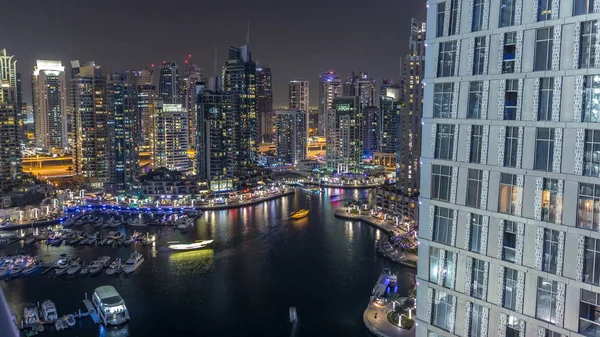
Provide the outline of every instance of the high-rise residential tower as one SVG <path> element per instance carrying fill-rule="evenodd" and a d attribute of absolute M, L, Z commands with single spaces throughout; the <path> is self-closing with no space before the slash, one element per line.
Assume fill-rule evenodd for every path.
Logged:
<path fill-rule="evenodd" d="M 138 96 L 137 75 L 133 72 L 126 72 L 122 73 L 112 73 L 107 76 L 107 96 L 110 115 L 113 120 L 109 122 L 111 129 L 111 147 L 111 179 L 112 191 L 116 193 L 124 193 L 137 183 L 140 174 L 139 159 L 139 140 L 140 136 L 139 131 Z"/>
<path fill-rule="evenodd" d="M 32 80 L 33 94 L 33 107 L 35 122 L 35 139 L 38 146 L 53 152 L 64 152 L 68 147 L 67 89 L 65 74 L 65 68 L 60 61 L 42 60 L 37 60 L 34 68 Z"/>
<path fill-rule="evenodd" d="M 145 69 L 135 73 L 137 80 L 137 102 L 138 126 L 140 136 L 138 140 L 142 149 L 149 151 L 152 131 L 152 117 L 149 110 L 149 105 L 153 103 L 157 98 L 156 87 L 153 82 L 153 70 Z"/>
<path fill-rule="evenodd" d="M 0 150 L 0 192 L 4 191 L 19 181 L 22 175 L 21 162 L 21 148 L 19 138 L 17 100 L 16 65 L 16 61 L 12 55 L 8 55 L 5 48 L 0 51 Z"/>
<path fill-rule="evenodd" d="M 361 169 L 363 145 L 362 118 L 362 111 L 360 108 L 360 99 L 356 96 L 350 97 L 341 97 L 335 98 L 332 102 L 332 108 L 327 110 L 326 121 L 326 164 L 328 169 L 340 174 L 353 173 L 359 173 Z"/>
<path fill-rule="evenodd" d="M 307 154 L 308 124 L 308 112 L 305 110 L 276 110 L 276 147 L 277 155 L 282 162 L 288 164 L 297 165 L 299 161 L 306 159 Z"/>
<path fill-rule="evenodd" d="M 308 112 L 309 108 L 309 81 L 301 80 L 293 80 L 289 82 L 289 96 L 288 94 L 289 101 L 288 108 L 292 110 L 302 110 Z"/>
<path fill-rule="evenodd" d="M 592 1 L 429 1 L 428 28 L 424 95 L 421 170 L 417 319 L 417 336 L 446 335 L 493 336 L 597 336 L 600 330 L 596 314 L 600 308 L 600 270 L 598 266 L 600 235 L 598 223 L 600 180 L 598 107 L 600 75 L 597 10 Z"/>
<path fill-rule="evenodd" d="M 401 106 L 400 97 L 400 88 L 399 81 L 391 81 L 385 78 L 380 88 L 378 121 L 379 129 L 377 136 L 377 148 L 373 155 L 373 163 L 384 167 L 389 171 L 396 171 L 397 156 L 400 146 L 398 141 L 399 133 L 399 118 Z"/>
<path fill-rule="evenodd" d="M 191 169 L 190 161 L 187 154 L 188 144 L 188 113 L 182 104 L 166 104 L 160 99 L 148 105 L 153 122 L 152 126 L 151 151 L 151 163 L 153 168 L 165 168 L 176 171 L 186 172 Z"/>
<path fill-rule="evenodd" d="M 198 106 L 197 115 L 198 125 L 196 157 L 196 166 L 197 176 L 200 181 L 205 181 L 211 191 L 225 191 L 234 189 L 233 182 L 233 150 L 232 146 L 233 138 L 232 132 L 234 121 L 226 112 L 226 104 L 228 100 L 219 85 L 217 77 L 210 77 L 207 83 L 200 83 L 197 88 L 198 96 Z"/>
<path fill-rule="evenodd" d="M 196 147 L 196 133 L 197 129 L 196 122 L 196 85 L 203 81 L 203 70 L 196 65 L 186 65 L 186 67 L 181 81 L 182 101 L 185 108 L 188 112 L 189 127 L 188 131 L 189 145 L 191 147 Z"/>
<path fill-rule="evenodd" d="M 273 104 L 272 77 L 271 67 L 258 67 L 256 70 L 256 102 L 257 106 L 256 111 L 257 117 L 257 121 L 259 128 L 259 132 L 258 137 L 260 142 L 270 142 L 272 141 L 274 121 Z"/>
<path fill-rule="evenodd" d="M 159 80 L 158 90 L 159 88 L 158 97 L 162 100 L 163 104 L 181 104 L 182 101 L 181 96 L 181 85 L 177 63 L 173 62 L 169 63 L 164 61 L 160 67 Z"/>
<path fill-rule="evenodd" d="M 101 67 L 92 62 L 82 65 L 77 61 L 71 61 L 71 107 L 73 115 L 75 135 L 74 163 L 76 176 L 83 182 L 97 188 L 102 188 L 111 182 L 112 158 L 112 120 L 109 109 L 106 88 L 106 76 Z"/>
<path fill-rule="evenodd" d="M 235 121 L 233 127 L 232 142 L 233 150 L 234 176 L 242 179 L 246 176 L 253 174 L 256 168 L 257 156 L 258 135 L 259 131 L 256 115 L 256 108 L 257 104 L 256 97 L 257 92 L 256 65 L 251 56 L 249 46 L 243 46 L 239 48 L 229 47 L 229 56 L 223 68 L 222 75 L 222 86 L 223 90 L 226 95 L 226 114 Z"/>
<path fill-rule="evenodd" d="M 332 108 L 333 99 L 342 96 L 342 82 L 338 75 L 334 71 L 330 70 L 330 71 L 321 73 L 319 84 L 319 126 L 318 124 L 319 131 L 319 135 L 325 135 L 326 117 L 327 111 Z"/>

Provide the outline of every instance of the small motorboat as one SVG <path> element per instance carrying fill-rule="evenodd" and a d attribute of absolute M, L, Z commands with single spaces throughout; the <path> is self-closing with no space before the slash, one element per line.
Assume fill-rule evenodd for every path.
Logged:
<path fill-rule="evenodd" d="M 123 241 L 123 245 L 126 246 L 128 246 L 132 244 L 134 241 L 132 237 L 128 237 Z"/>
<path fill-rule="evenodd" d="M 69 327 L 71 327 L 75 325 L 75 318 L 73 314 L 70 314 L 66 316 L 65 317 L 64 319 L 66 323 Z"/>
<path fill-rule="evenodd" d="M 27 276 L 33 274 L 38 269 L 38 265 L 36 264 L 32 264 L 30 265 L 24 269 L 23 270 L 21 273 L 22 276 Z"/>
<path fill-rule="evenodd" d="M 50 300 L 45 300 L 41 305 L 41 313 L 44 320 L 47 323 L 55 322 L 58 318 L 56 307 L 54 303 Z"/>
<path fill-rule="evenodd" d="M 9 272 L 10 277 L 16 277 L 20 276 L 22 272 L 25 268 L 24 266 L 20 264 L 15 264 L 17 265 L 13 265 Z"/>
<path fill-rule="evenodd" d="M 114 240 L 112 239 L 108 239 L 105 244 L 108 245 L 112 245 L 114 242 Z"/>
<path fill-rule="evenodd" d="M 39 323 L 40 321 L 39 312 L 37 306 L 34 304 L 26 304 L 24 308 L 24 324 L 27 326 L 35 325 Z"/>
<path fill-rule="evenodd" d="M 100 261 L 93 261 L 89 267 L 89 273 L 92 275 L 98 274 L 104 267 L 104 263 Z M 83 272 L 83 269 L 82 270 Z"/>
<path fill-rule="evenodd" d="M 70 275 L 72 275 L 80 271 L 82 267 L 80 263 L 78 262 L 73 262 L 67 270 L 67 274 Z"/>
<path fill-rule="evenodd" d="M 215 241 L 213 240 L 200 240 L 193 243 L 185 244 L 187 243 L 181 243 L 178 241 L 173 241 L 168 243 L 171 244 L 167 247 L 173 250 L 184 251 L 202 249 L 209 244 Z"/>
<path fill-rule="evenodd" d="M 60 331 L 68 328 L 68 326 L 66 322 L 62 318 L 58 318 L 55 323 L 55 327 L 57 331 Z"/>
<path fill-rule="evenodd" d="M 88 274 L 90 269 L 90 266 L 82 266 L 81 271 L 80 269 L 80 274 L 83 275 Z"/>
<path fill-rule="evenodd" d="M 129 259 L 126 261 L 124 269 L 125 273 L 130 273 L 136 270 L 144 261 L 144 257 L 139 252 L 135 251 L 131 254 L 131 255 Z"/>
<path fill-rule="evenodd" d="M 306 209 L 301 209 L 297 211 L 290 214 L 290 217 L 293 219 L 300 219 L 305 217 L 308 216 L 308 215 L 310 211 Z"/>
<path fill-rule="evenodd" d="M 101 263 L 102 263 L 103 267 L 106 266 L 107 266 L 108 262 L 110 261 L 110 257 L 108 256 L 104 256 L 100 257 L 97 261 Z"/>

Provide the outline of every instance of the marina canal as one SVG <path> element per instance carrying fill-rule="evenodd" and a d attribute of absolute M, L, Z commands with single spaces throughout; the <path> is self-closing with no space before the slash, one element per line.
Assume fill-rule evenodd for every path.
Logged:
<path fill-rule="evenodd" d="M 94 276 L 37 274 L 0 283 L 9 303 L 20 321 L 25 304 L 51 299 L 55 302 L 60 316 L 85 309 L 82 302 L 86 293 L 90 296 L 97 286 L 113 285 L 126 302 L 132 321 L 118 330 L 94 324 L 90 318 L 84 317 L 72 328 L 58 332 L 50 327 L 39 336 L 169 336 L 178 334 L 212 336 L 290 336 L 289 307 L 296 306 L 299 320 L 296 336 L 318 336 L 322 335 L 367 336 L 362 317 L 374 283 L 385 266 L 398 275 L 399 293 L 406 294 L 415 271 L 391 263 L 375 252 L 375 241 L 384 234 L 367 224 L 334 218 L 334 209 L 344 202 L 330 200 L 371 199 L 373 190 L 347 190 L 327 189 L 325 193 L 313 194 L 297 188 L 296 194 L 244 208 L 206 212 L 196 220 L 195 226 L 183 232 L 171 228 L 149 227 L 141 230 L 160 235 L 153 245 L 144 246 L 139 243 L 126 247 L 61 246 L 57 248 L 40 243 L 25 247 L 21 242 L 10 245 L 0 244 L 0 255 L 23 254 L 38 256 L 46 262 L 53 263 L 64 253 L 89 261 L 104 255 L 125 260 L 134 249 L 143 254 L 146 261 L 132 274 L 109 275 L 102 273 Z M 184 252 L 172 252 L 166 247 L 169 241 L 193 242 L 195 240 L 215 240 L 207 249 Z M 303 208 L 311 210 L 308 217 L 296 220 L 289 219 L 289 213 Z M 134 229 L 122 227 L 123 235 L 131 235 Z M 81 229 L 91 232 L 97 230 L 85 224 Z M 332 194 L 339 194 L 340 198 L 330 199 Z"/>

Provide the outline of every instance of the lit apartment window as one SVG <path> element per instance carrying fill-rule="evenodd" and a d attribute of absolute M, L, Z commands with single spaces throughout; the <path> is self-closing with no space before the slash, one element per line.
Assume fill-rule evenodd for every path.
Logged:
<path fill-rule="evenodd" d="M 535 57 L 534 64 L 534 71 L 540 71 L 551 70 L 552 60 L 553 36 L 553 27 L 549 27 L 538 29 L 536 32 Z"/>
<path fill-rule="evenodd" d="M 483 81 L 476 81 L 474 82 L 470 82 L 469 89 L 469 96 L 468 103 L 467 118 L 474 119 L 480 119 L 481 117 L 482 104 L 483 94 Z"/>
<path fill-rule="evenodd" d="M 596 285 L 600 285 L 600 239 L 596 239 L 589 237 L 585 237 L 584 248 L 583 275 L 583 282 Z"/>
<path fill-rule="evenodd" d="M 438 83 L 434 85 L 434 110 L 433 112 L 434 118 L 452 118 L 452 103 L 454 88 L 454 83 Z"/>
<path fill-rule="evenodd" d="M 504 119 L 505 120 L 516 120 L 517 109 L 518 91 L 519 82 L 515 79 L 511 80 L 506 80 L 505 90 Z"/>
<path fill-rule="evenodd" d="M 591 68 L 595 67 L 595 59 L 596 41 L 598 29 L 598 23 L 596 19 L 592 21 L 582 22 L 580 32 L 580 44 L 579 67 L 582 68 Z"/>
<path fill-rule="evenodd" d="M 433 241 L 447 245 L 451 245 L 453 232 L 452 228 L 453 218 L 453 210 L 447 208 L 435 206 L 434 219 L 433 237 Z"/>
<path fill-rule="evenodd" d="M 552 0 L 538 0 L 538 16 L 537 14 L 538 21 L 543 21 L 550 20 L 552 15 Z"/>
<path fill-rule="evenodd" d="M 453 156 L 454 134 L 456 126 L 451 124 L 440 124 L 437 125 L 435 149 L 434 158 L 439 159 L 452 160 Z"/>
<path fill-rule="evenodd" d="M 583 106 L 582 108 L 583 114 L 583 122 L 592 122 L 596 123 L 600 122 L 600 76 L 593 76 L 584 76 Z"/>
<path fill-rule="evenodd" d="M 453 288 L 455 280 L 456 262 L 456 254 L 445 250 L 433 247 L 430 247 L 430 276 L 429 278 L 430 282 L 435 283 L 441 282 L 442 285 L 447 288 Z M 442 253 L 444 253 L 445 258 L 442 259 Z"/>
<path fill-rule="evenodd" d="M 516 260 L 516 244 L 518 232 L 517 231 L 517 224 L 512 221 L 505 221 L 503 236 L 503 246 L 502 259 L 506 261 L 513 262 L 513 264 Z"/>
<path fill-rule="evenodd" d="M 481 245 L 481 239 L 483 231 L 483 216 L 479 214 L 471 214 L 470 232 L 469 239 L 469 250 L 475 252 L 480 252 L 482 248 Z"/>
<path fill-rule="evenodd" d="M 540 78 L 539 92 L 538 105 L 538 121 L 552 121 L 552 106 L 554 86 L 554 78 Z"/>
<path fill-rule="evenodd" d="M 579 183 L 578 207 L 577 212 L 578 215 L 576 225 L 577 227 L 597 231 L 599 230 L 600 216 L 600 185 L 589 184 Z"/>
<path fill-rule="evenodd" d="M 480 75 L 484 74 L 485 64 L 486 36 L 478 37 L 475 38 L 473 54 L 473 70 L 472 68 L 473 75 Z"/>
<path fill-rule="evenodd" d="M 515 18 L 516 2 L 522 0 L 500 0 L 500 12 L 499 27 L 504 27 L 511 26 L 515 24 Z"/>
<path fill-rule="evenodd" d="M 556 324 L 556 308 L 557 304 L 558 282 L 547 279 L 542 277 L 538 277 L 537 297 L 536 314 L 536 318 L 551 323 Z"/>
<path fill-rule="evenodd" d="M 517 163 L 518 136 L 518 127 L 506 127 L 505 149 L 504 156 L 504 167 L 516 167 Z"/>
<path fill-rule="evenodd" d="M 473 3 L 473 9 L 472 30 L 474 32 L 479 31 L 483 29 L 483 16 L 484 0 L 474 0 Z"/>
<path fill-rule="evenodd" d="M 447 293 L 434 290 L 434 300 L 432 304 L 432 324 L 437 327 L 443 330 L 448 331 L 452 331 L 453 327 L 452 324 L 454 317 L 452 317 L 452 311 L 454 296 L 447 294 Z"/>
<path fill-rule="evenodd" d="M 481 170 L 469 169 L 468 172 L 466 192 L 466 204 L 467 206 L 479 208 L 481 199 L 481 189 L 482 185 L 483 173 Z"/>
<path fill-rule="evenodd" d="M 560 189 L 559 185 L 560 181 L 557 179 L 544 178 L 543 183 L 541 213 L 541 217 L 543 221 L 557 223 L 558 217 L 559 212 L 562 208 L 562 198 L 559 197 Z"/>
<path fill-rule="evenodd" d="M 581 293 L 579 311 L 579 334 L 589 337 L 595 337 L 600 336 L 600 322 L 598 322 L 598 317 L 600 317 L 600 295 L 591 291 L 581 289 Z"/>
<path fill-rule="evenodd" d="M 517 209 L 521 205 L 518 205 L 516 201 L 519 190 L 520 189 L 517 185 L 517 176 L 512 174 L 501 173 L 500 181 L 499 202 L 498 211 L 502 213 L 511 214 L 515 214 Z"/>
<path fill-rule="evenodd" d="M 557 270 L 558 242 L 559 242 L 559 231 L 555 230 L 548 229 L 544 229 L 543 255 L 542 266 L 542 270 L 551 273 L 555 274 Z"/>
<path fill-rule="evenodd" d="M 503 299 L 503 307 L 510 309 L 514 311 L 516 308 L 516 300 L 517 286 L 518 274 L 517 270 L 509 268 L 505 268 L 504 284 Z"/>
<path fill-rule="evenodd" d="M 573 16 L 580 15 L 594 13 L 594 0 L 573 0 Z"/>
<path fill-rule="evenodd" d="M 456 49 L 456 41 L 452 41 L 448 42 L 443 42 L 439 44 L 439 53 L 438 62 L 437 77 L 448 77 L 455 76 Z"/>
<path fill-rule="evenodd" d="M 513 316 L 508 316 L 507 321 L 505 336 L 506 337 L 520 337 L 521 335 L 521 320 Z M 523 336 L 525 333 L 525 331 L 523 331 Z"/>
<path fill-rule="evenodd" d="M 552 171 L 553 161 L 555 129 L 553 128 L 538 128 L 536 134 L 536 145 L 535 152 L 534 169 L 544 171 Z"/>
<path fill-rule="evenodd" d="M 445 201 L 449 201 L 450 199 L 451 182 L 452 176 L 452 167 L 448 166 L 436 165 L 432 165 L 432 175 L 431 198 L 433 199 Z"/>
<path fill-rule="evenodd" d="M 469 153 L 471 163 L 481 163 L 482 151 L 481 153 L 482 148 L 483 138 L 483 125 L 472 125 L 471 135 L 470 154 Z"/>
<path fill-rule="evenodd" d="M 486 262 L 482 260 L 477 259 L 473 259 L 472 270 L 472 279 L 471 296 L 479 299 L 483 299 L 484 289 L 485 266 Z"/>
<path fill-rule="evenodd" d="M 517 32 L 509 32 L 504 34 L 504 38 L 503 55 L 502 73 L 515 73 L 516 46 Z"/>

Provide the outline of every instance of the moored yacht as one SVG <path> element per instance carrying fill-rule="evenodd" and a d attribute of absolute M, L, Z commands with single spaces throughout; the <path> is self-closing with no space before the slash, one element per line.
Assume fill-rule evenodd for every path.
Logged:
<path fill-rule="evenodd" d="M 131 255 L 129 259 L 126 261 L 124 269 L 125 273 L 130 273 L 136 270 L 144 261 L 144 257 L 139 252 L 135 251 L 131 254 Z"/>
<path fill-rule="evenodd" d="M 26 304 L 24 310 L 24 324 L 28 326 L 38 324 L 40 320 L 39 317 L 39 312 L 37 306 L 34 304 Z"/>
<path fill-rule="evenodd" d="M 44 320 L 47 323 L 56 321 L 58 318 L 56 307 L 54 303 L 50 300 L 44 300 L 46 301 L 42 302 L 41 307 L 42 312 L 41 313 Z"/>
<path fill-rule="evenodd" d="M 113 286 L 103 286 L 96 288 L 92 297 L 92 302 L 95 307 L 100 318 L 105 325 L 120 325 L 130 320 L 129 314 L 125 302 Z"/>

